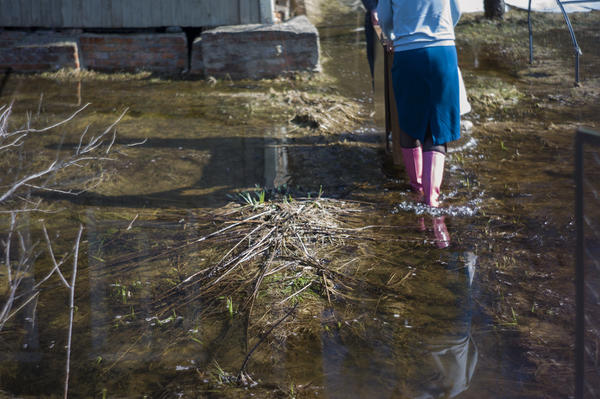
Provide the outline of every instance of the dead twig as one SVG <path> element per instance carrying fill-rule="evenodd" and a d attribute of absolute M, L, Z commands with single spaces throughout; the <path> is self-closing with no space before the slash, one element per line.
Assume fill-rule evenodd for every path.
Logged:
<path fill-rule="evenodd" d="M 25 133 L 40 133 L 48 131 L 65 124 L 72 120 L 92 103 L 87 103 L 74 112 L 71 116 L 53 125 L 40 129 L 35 129 L 29 128 L 22 130 L 18 130 L 11 133 L 13 135 Z M 10 109 L 13 106 L 9 106 Z"/>
<path fill-rule="evenodd" d="M 69 323 L 67 343 L 67 351 L 66 370 L 64 394 L 64 398 L 67 399 L 68 395 L 69 380 L 70 374 L 71 340 L 72 342 L 72 332 L 74 313 L 75 306 L 74 301 L 78 259 L 79 247 L 83 229 L 83 225 L 80 225 L 74 248 L 74 252 L 73 269 L 70 284 L 67 284 L 67 288 L 70 290 L 69 305 Z"/>
<path fill-rule="evenodd" d="M 313 281 L 311 281 L 305 286 L 301 289 L 297 291 L 293 294 L 289 296 L 283 300 L 277 303 L 281 305 L 290 299 L 298 295 L 307 289 L 312 285 Z"/>
<path fill-rule="evenodd" d="M 244 373 L 245 369 L 250 358 L 254 352 L 259 346 L 269 335 L 273 330 L 277 327 L 295 311 L 298 305 L 297 302 L 292 309 L 291 309 L 278 321 L 265 333 L 248 353 L 245 358 L 243 363 L 238 373 L 238 380 L 240 380 L 240 376 Z"/>

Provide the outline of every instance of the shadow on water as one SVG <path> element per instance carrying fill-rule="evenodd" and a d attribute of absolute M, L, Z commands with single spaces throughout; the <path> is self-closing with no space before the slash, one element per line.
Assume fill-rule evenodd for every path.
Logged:
<path fill-rule="evenodd" d="M 4 72 L 2 78 L 0 82 L 0 96 L 2 96 L 4 91 L 4 89 L 7 83 L 9 78 L 12 71 L 10 68 L 5 71 Z"/>
<path fill-rule="evenodd" d="M 211 154 L 204 159 L 195 163 L 201 178 L 186 185 L 168 190 L 161 190 L 161 181 L 154 181 L 151 192 L 139 195 L 105 195 L 91 191 L 76 196 L 51 193 L 38 193 L 43 197 L 50 199 L 62 199 L 84 206 L 94 205 L 99 206 L 142 208 L 147 207 L 177 207 L 186 209 L 192 207 L 201 208 L 220 207 L 232 200 L 241 200 L 236 196 L 240 192 L 257 187 L 269 190 L 283 186 L 289 186 L 289 191 L 299 195 L 316 194 L 322 186 L 331 197 L 346 197 L 359 186 L 365 188 L 372 183 L 372 177 L 381 181 L 381 175 L 378 171 L 377 153 L 381 135 L 377 133 L 346 133 L 330 138 L 316 136 L 285 138 L 287 129 L 283 127 L 274 133 L 260 137 L 251 137 L 165 138 L 151 138 L 138 147 L 139 151 L 152 153 L 158 150 L 167 155 L 170 164 L 195 162 L 185 155 L 176 156 L 184 151 Z M 120 141 L 125 145 L 140 142 L 141 138 Z M 140 168 L 152 168 L 152 159 L 150 165 L 146 163 L 136 166 Z M 75 147 L 77 143 L 64 143 L 65 148 Z M 343 174 L 337 173 L 340 169 L 348 171 Z M 365 174 L 365 170 L 373 171 Z"/>

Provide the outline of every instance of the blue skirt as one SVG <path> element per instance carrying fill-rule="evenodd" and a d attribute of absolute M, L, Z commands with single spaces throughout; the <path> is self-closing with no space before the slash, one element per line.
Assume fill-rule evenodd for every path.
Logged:
<path fill-rule="evenodd" d="M 460 138 L 460 119 L 459 82 L 456 50 L 455 46 L 437 46 L 405 51 L 394 52 L 392 71 L 393 86 L 399 121 L 399 127 L 407 134 L 423 143 L 428 129 L 430 129 L 433 140 L 433 145 L 440 145 Z"/>

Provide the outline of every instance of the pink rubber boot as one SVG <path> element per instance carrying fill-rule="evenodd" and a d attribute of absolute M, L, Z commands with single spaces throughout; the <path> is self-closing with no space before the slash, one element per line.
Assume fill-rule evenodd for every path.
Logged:
<path fill-rule="evenodd" d="M 422 183 L 424 194 L 426 204 L 432 207 L 439 207 L 439 200 L 440 188 L 443 178 L 445 155 L 437 151 L 423 152 L 423 170 Z"/>
<path fill-rule="evenodd" d="M 418 193 L 422 193 L 423 189 L 422 182 L 423 158 L 421 146 L 413 148 L 402 148 L 402 153 L 406 171 L 408 175 L 412 189 Z"/>
<path fill-rule="evenodd" d="M 447 229 L 445 222 L 445 216 L 440 216 L 442 217 L 437 217 L 433 218 L 433 230 L 435 239 L 434 241 L 437 247 L 441 249 L 447 248 L 450 244 L 450 236 Z"/>

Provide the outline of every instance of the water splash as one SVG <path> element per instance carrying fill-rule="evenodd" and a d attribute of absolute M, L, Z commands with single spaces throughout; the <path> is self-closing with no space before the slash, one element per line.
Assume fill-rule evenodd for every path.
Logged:
<path fill-rule="evenodd" d="M 434 208 L 422 203 L 407 201 L 403 201 L 396 206 L 392 211 L 392 213 L 397 213 L 402 211 L 407 212 L 413 212 L 417 215 L 422 215 L 427 214 L 436 217 L 445 215 L 454 217 L 458 216 L 465 217 L 470 217 L 474 216 L 479 212 L 481 200 L 479 197 L 470 201 L 465 205 L 452 205 L 445 207 Z"/>
<path fill-rule="evenodd" d="M 452 147 L 448 148 L 447 152 L 450 154 L 467 150 L 477 147 L 478 142 L 474 137 L 470 137 L 467 142 L 460 146 L 456 147 Z"/>

